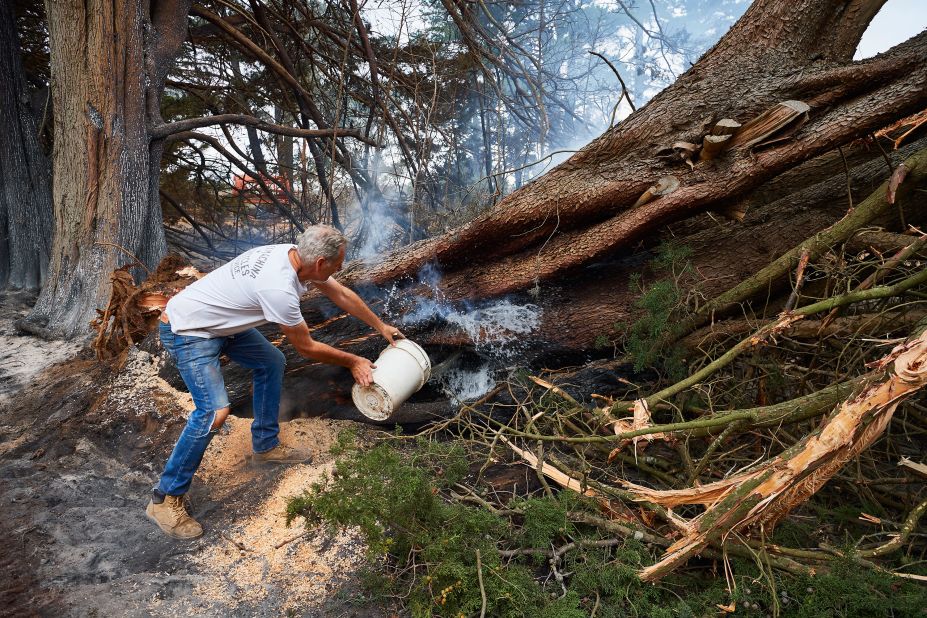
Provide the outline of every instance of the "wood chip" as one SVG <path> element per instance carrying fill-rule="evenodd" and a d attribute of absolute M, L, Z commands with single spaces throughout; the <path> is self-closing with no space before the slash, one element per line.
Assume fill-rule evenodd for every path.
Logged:
<path fill-rule="evenodd" d="M 921 463 L 917 463 L 907 458 L 902 458 L 899 462 L 899 466 L 905 467 L 927 477 L 927 465 Z"/>
<path fill-rule="evenodd" d="M 646 190 L 638 199 L 632 207 L 636 207 L 647 203 L 657 198 L 670 194 L 679 188 L 680 184 L 679 180 L 674 176 L 663 176 L 653 185 Z"/>
<path fill-rule="evenodd" d="M 765 141 L 792 124 L 798 122 L 808 114 L 811 107 L 801 101 L 789 100 L 781 102 L 745 124 L 737 131 L 728 145 L 729 148 L 743 146 L 748 148 Z"/>

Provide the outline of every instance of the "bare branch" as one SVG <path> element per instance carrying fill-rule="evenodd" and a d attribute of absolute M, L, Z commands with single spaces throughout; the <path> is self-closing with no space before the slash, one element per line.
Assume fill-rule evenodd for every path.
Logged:
<path fill-rule="evenodd" d="M 615 66 L 613 64 L 608 58 L 601 54 L 592 50 L 587 52 L 602 59 L 612 70 L 622 86 L 622 93 L 628 102 L 633 112 L 636 111 L 636 107 L 633 102 L 630 96 L 630 93 L 622 77 Z"/>
<path fill-rule="evenodd" d="M 351 137 L 375 147 L 381 146 L 376 141 L 362 134 L 359 130 L 342 128 L 322 129 L 307 129 L 264 122 L 256 117 L 244 114 L 220 114 L 216 115 L 182 120 L 153 127 L 150 131 L 150 135 L 155 139 L 162 138 L 175 133 L 183 132 L 205 127 L 226 124 L 236 124 L 254 127 L 259 130 L 279 135 L 308 138 L 328 138 Z"/>

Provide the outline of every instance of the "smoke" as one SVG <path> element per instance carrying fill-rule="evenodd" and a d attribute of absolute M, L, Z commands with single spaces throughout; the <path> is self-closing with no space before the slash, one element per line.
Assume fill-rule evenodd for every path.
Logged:
<path fill-rule="evenodd" d="M 379 256 L 392 247 L 398 237 L 402 235 L 403 231 L 390 214 L 392 210 L 386 200 L 369 200 L 357 235 L 358 239 L 353 246 L 353 257 L 364 260 L 368 260 Z"/>

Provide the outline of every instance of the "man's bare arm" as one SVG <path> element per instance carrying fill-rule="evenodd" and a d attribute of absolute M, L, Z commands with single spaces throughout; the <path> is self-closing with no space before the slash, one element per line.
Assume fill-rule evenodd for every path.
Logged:
<path fill-rule="evenodd" d="M 356 382 L 363 386 L 369 386 L 372 382 L 372 370 L 376 367 L 370 360 L 338 349 L 313 339 L 306 323 L 302 322 L 295 326 L 289 326 L 279 325 L 281 330 L 297 351 L 304 357 L 326 363 L 345 367 L 350 370 Z"/>
<path fill-rule="evenodd" d="M 392 344 L 394 343 L 394 338 L 404 338 L 403 334 L 396 328 L 383 322 L 354 291 L 341 284 L 331 276 L 325 281 L 312 283 L 340 308 L 361 320 L 378 332 Z"/>

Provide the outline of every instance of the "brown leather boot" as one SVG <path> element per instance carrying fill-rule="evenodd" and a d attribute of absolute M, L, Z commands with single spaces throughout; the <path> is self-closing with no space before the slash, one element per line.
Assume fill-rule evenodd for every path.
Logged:
<path fill-rule="evenodd" d="M 185 540 L 197 538 L 203 534 L 203 527 L 187 513 L 183 503 L 183 496 L 176 496 L 166 495 L 162 503 L 157 503 L 151 500 L 146 509 L 146 516 L 155 523 L 169 536 L 176 539 Z"/>
<path fill-rule="evenodd" d="M 279 443 L 277 446 L 265 452 L 253 454 L 253 462 L 258 463 L 294 464 L 305 463 L 309 463 L 313 460 L 309 451 L 289 447 Z"/>

